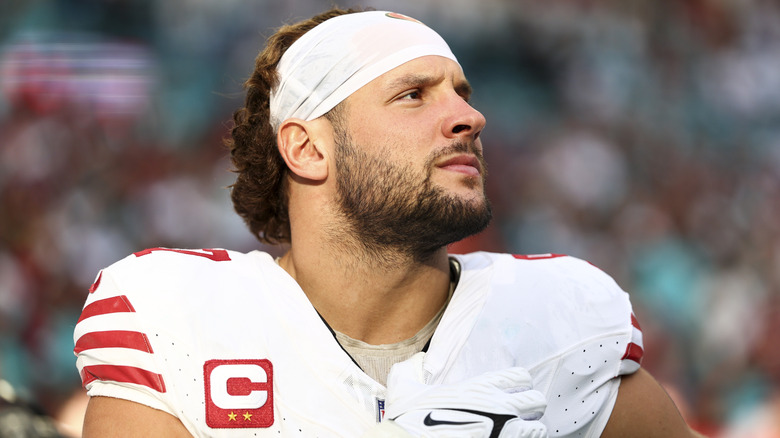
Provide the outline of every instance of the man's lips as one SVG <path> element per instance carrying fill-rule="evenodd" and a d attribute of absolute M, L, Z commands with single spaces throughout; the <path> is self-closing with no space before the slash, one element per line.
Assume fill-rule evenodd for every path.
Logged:
<path fill-rule="evenodd" d="M 481 172 L 481 166 L 479 160 L 475 157 L 471 155 L 460 155 L 449 159 L 439 164 L 437 167 L 446 170 L 465 174 L 471 176 L 480 176 Z"/>

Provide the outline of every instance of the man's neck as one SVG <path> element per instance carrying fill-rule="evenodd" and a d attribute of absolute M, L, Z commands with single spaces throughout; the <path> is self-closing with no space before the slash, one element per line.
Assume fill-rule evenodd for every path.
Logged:
<path fill-rule="evenodd" d="M 299 284 L 315 308 L 332 328 L 353 338 L 374 345 L 398 342 L 413 336 L 433 318 L 447 300 L 450 282 L 449 262 L 445 246 L 437 251 L 427 260 L 421 262 L 397 253 L 371 254 L 354 250 L 334 251 L 334 247 L 309 241 L 309 245 L 292 245 L 292 249 L 280 259 L 280 264 Z"/>

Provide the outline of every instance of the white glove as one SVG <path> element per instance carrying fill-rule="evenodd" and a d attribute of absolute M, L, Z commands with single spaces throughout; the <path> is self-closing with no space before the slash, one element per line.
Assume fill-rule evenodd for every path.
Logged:
<path fill-rule="evenodd" d="M 546 426 L 539 421 L 546 407 L 546 401 L 542 393 L 532 389 L 532 379 L 525 369 L 516 367 L 488 373 L 456 383 L 436 385 L 425 385 L 422 364 L 424 353 L 419 353 L 412 358 L 393 367 L 388 377 L 388 396 L 386 404 L 385 420 L 364 436 L 369 438 L 410 436 L 419 437 L 493 437 L 543 438 L 548 436 Z"/>

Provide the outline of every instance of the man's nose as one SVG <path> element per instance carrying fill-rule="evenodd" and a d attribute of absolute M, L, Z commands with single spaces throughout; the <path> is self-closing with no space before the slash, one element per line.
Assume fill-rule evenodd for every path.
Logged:
<path fill-rule="evenodd" d="M 476 140 L 486 124 L 486 120 L 484 116 L 461 97 L 456 95 L 452 97 L 451 115 L 446 119 L 442 125 L 443 133 L 446 137 L 455 138 L 459 138 L 469 137 L 473 140 Z"/>

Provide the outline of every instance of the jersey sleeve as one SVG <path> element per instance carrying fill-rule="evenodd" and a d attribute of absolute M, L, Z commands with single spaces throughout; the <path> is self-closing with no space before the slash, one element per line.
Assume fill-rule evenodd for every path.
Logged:
<path fill-rule="evenodd" d="M 168 401 L 166 383 L 163 372 L 149 338 L 149 330 L 134 306 L 134 296 L 119 285 L 113 272 L 112 266 L 101 271 L 92 287 L 74 331 L 76 363 L 82 382 L 89 396 L 104 396 L 125 399 L 173 414 L 173 410 Z"/>
<path fill-rule="evenodd" d="M 613 278 L 588 262 L 570 257 L 561 257 L 555 265 L 556 277 L 561 279 L 555 288 L 561 291 L 557 301 L 553 301 L 556 308 L 561 309 L 556 318 L 550 318 L 552 332 L 561 327 L 560 339 L 570 339 L 558 345 L 565 347 L 546 364 L 549 375 L 545 391 L 548 397 L 548 408 L 545 414 L 551 421 L 551 436 L 599 436 L 610 417 L 620 385 L 620 376 L 631 374 L 639 369 L 644 351 L 641 329 L 632 307 L 629 295 L 617 284 Z"/>

